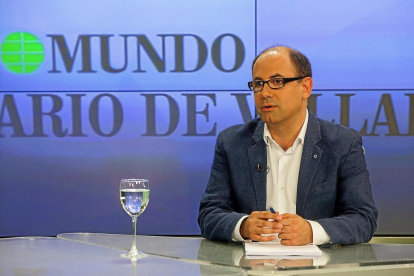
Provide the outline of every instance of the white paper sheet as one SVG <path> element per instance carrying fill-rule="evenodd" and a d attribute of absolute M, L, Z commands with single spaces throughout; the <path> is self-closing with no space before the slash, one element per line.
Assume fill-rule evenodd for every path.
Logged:
<path fill-rule="evenodd" d="M 244 246 L 246 255 L 267 256 L 322 256 L 322 251 L 315 245 L 311 244 L 300 246 L 287 246 L 283 245 L 278 242 L 254 242 L 250 241 L 245 241 Z"/>

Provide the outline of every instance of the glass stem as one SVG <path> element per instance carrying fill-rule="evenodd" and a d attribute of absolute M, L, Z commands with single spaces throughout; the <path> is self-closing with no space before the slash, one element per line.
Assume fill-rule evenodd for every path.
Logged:
<path fill-rule="evenodd" d="M 133 238 L 131 250 L 131 255 L 135 255 L 139 252 L 138 251 L 136 247 L 136 229 L 137 217 L 139 216 L 132 216 L 133 232 Z"/>

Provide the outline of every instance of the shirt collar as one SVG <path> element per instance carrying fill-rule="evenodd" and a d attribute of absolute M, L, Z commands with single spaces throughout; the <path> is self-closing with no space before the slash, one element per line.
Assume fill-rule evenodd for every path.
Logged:
<path fill-rule="evenodd" d="M 309 111 L 307 109 L 305 120 L 298 135 L 293 144 L 293 149 L 295 148 L 298 143 L 301 143 L 303 146 L 304 144 L 305 136 L 307 128 L 308 123 L 308 119 L 309 115 L 308 116 Z M 264 125 L 264 129 L 263 138 L 267 146 L 269 144 L 273 139 L 271 136 L 270 132 L 266 123 Z"/>

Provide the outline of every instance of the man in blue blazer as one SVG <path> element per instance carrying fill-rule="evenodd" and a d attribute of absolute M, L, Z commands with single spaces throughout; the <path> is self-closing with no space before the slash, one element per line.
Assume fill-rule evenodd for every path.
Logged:
<path fill-rule="evenodd" d="M 203 236 L 209 240 L 240 241 L 247 239 L 259 241 L 270 241 L 278 238 L 283 245 L 324 244 L 355 244 L 369 241 L 376 230 L 378 213 L 374 203 L 360 134 L 354 130 L 319 119 L 308 111 L 307 104 L 313 85 L 310 61 L 301 53 L 288 47 L 273 47 L 262 52 L 253 62 L 253 81 L 248 83 L 250 89 L 254 91 L 256 109 L 260 116 L 244 125 L 233 126 L 223 131 L 218 135 L 209 182 L 201 200 L 198 221 Z"/>

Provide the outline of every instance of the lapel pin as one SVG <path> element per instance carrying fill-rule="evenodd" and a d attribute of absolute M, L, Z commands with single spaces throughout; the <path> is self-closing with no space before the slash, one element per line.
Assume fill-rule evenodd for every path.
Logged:
<path fill-rule="evenodd" d="M 318 157 L 317 154 L 314 154 L 313 157 L 315 159 Z"/>

